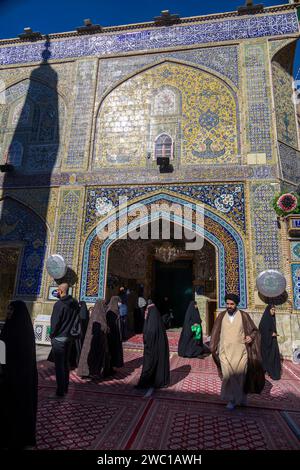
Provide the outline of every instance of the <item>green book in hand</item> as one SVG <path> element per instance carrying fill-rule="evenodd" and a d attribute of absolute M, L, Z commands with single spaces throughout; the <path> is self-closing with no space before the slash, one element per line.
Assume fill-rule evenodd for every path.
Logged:
<path fill-rule="evenodd" d="M 200 341 L 202 332 L 202 329 L 200 324 L 196 324 L 191 326 L 191 330 L 194 334 L 194 336 L 195 340 Z"/>

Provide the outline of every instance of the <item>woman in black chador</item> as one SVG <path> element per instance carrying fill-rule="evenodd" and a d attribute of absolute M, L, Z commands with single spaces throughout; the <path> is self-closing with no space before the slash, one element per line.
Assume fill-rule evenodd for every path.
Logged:
<path fill-rule="evenodd" d="M 274 305 L 268 305 L 266 308 L 262 318 L 260 322 L 259 328 L 261 335 L 261 348 L 263 367 L 264 369 L 269 375 L 273 380 L 279 380 L 281 376 L 281 362 L 279 349 L 277 339 L 276 318 L 275 313 L 276 313 Z"/>
<path fill-rule="evenodd" d="M 123 350 L 121 338 L 120 320 L 119 307 L 120 300 L 118 296 L 113 296 L 108 304 L 106 317 L 109 330 L 108 335 L 108 342 L 109 350 L 111 358 L 111 366 L 119 368 L 123 367 L 124 363 L 123 356 Z"/>
<path fill-rule="evenodd" d="M 78 333 L 75 337 L 72 338 L 72 342 L 70 354 L 69 359 L 70 366 L 73 370 L 78 367 L 82 349 L 89 321 L 89 314 L 86 303 L 85 301 L 81 301 L 78 305 L 78 320 L 79 326 L 77 327 Z M 50 353 L 48 360 L 51 360 L 52 357 Z"/>
<path fill-rule="evenodd" d="M 178 355 L 182 357 L 186 357 L 190 358 L 197 357 L 204 357 L 210 353 L 209 349 L 203 343 L 202 321 L 200 315 L 197 305 L 196 301 L 191 301 L 186 312 L 185 317 L 184 323 L 180 337 L 178 347 Z"/>
<path fill-rule="evenodd" d="M 89 322 L 89 312 L 85 301 L 80 301 L 79 304 L 79 315 L 81 327 L 81 344 L 83 345 L 88 326 Z"/>
<path fill-rule="evenodd" d="M 27 447 L 35 446 L 36 442 L 36 421 L 38 380 L 36 360 L 35 337 L 32 322 L 25 303 L 21 301 L 14 301 L 9 304 L 7 312 L 7 318 L 0 336 L 0 340 L 5 343 L 6 351 L 6 365 L 3 366 L 4 372 L 1 383 L 1 392 L 0 397 L 1 401 L 0 420 L 0 447 L 7 448 L 23 449 Z"/>
<path fill-rule="evenodd" d="M 106 308 L 104 300 L 98 300 L 95 304 L 87 329 L 78 367 L 77 375 L 84 377 L 89 376 L 95 379 L 100 379 L 109 375 L 110 371 L 110 356 L 108 346 L 108 328 L 106 318 Z"/>
<path fill-rule="evenodd" d="M 143 366 L 140 379 L 136 387 L 139 388 L 150 388 L 148 387 L 160 388 L 168 386 L 170 382 L 169 346 L 166 331 L 159 312 L 155 305 L 152 303 L 146 308 L 143 335 L 144 343 Z"/>

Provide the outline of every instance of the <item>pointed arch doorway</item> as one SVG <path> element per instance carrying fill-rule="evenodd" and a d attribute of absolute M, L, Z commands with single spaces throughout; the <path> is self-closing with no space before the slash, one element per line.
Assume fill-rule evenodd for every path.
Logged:
<path fill-rule="evenodd" d="M 194 299 L 197 286 L 203 286 L 202 293 L 212 300 L 216 300 L 216 255 L 214 246 L 205 241 L 202 249 L 195 251 L 185 249 L 185 240 L 175 240 L 172 236 L 168 240 L 160 238 L 159 240 L 137 240 L 125 239 L 115 241 L 111 246 L 108 253 L 106 299 L 117 293 L 121 284 L 137 294 L 142 286 L 145 299 L 150 298 L 155 301 L 162 314 L 166 313 L 164 298 L 168 297 L 168 302 L 174 317 L 171 327 L 182 327 L 185 313 L 190 301 Z M 129 313 L 132 325 L 133 311 Z M 135 307 L 130 305 L 129 310 Z M 171 229 L 171 234 L 175 231 Z"/>
<path fill-rule="evenodd" d="M 127 206 L 118 210 L 115 214 L 106 216 L 90 230 L 85 242 L 82 264 L 80 299 L 92 303 L 100 298 L 104 298 L 109 279 L 108 274 L 108 263 L 109 253 L 113 245 L 123 238 L 135 227 L 149 224 L 149 213 L 139 216 L 129 223 L 127 216 L 130 207 L 136 207 L 136 203 L 142 203 L 147 212 L 155 204 L 159 204 L 159 209 L 151 213 L 151 221 L 166 217 L 160 208 L 165 204 L 177 203 L 180 208 L 191 203 L 191 199 L 180 194 L 161 191 L 135 199 Z M 225 292 L 236 292 L 240 297 L 240 308 L 247 308 L 247 288 L 245 254 L 244 240 L 238 230 L 230 222 L 206 205 L 199 205 L 195 200 L 194 211 L 204 215 L 204 227 L 192 221 L 186 221 L 176 214 L 171 214 L 171 222 L 192 231 L 212 245 L 215 251 L 216 261 L 216 296 L 218 309 L 225 307 Z M 119 230 L 115 229 L 115 223 L 110 227 L 105 238 L 98 236 L 112 219 L 117 219 Z"/>

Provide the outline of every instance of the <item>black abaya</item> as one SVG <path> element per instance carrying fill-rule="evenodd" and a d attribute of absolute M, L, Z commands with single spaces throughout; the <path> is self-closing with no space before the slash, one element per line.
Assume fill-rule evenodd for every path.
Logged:
<path fill-rule="evenodd" d="M 169 346 L 166 331 L 159 312 L 154 305 L 148 307 L 144 324 L 144 345 L 143 366 L 141 376 L 137 387 L 142 388 L 150 388 L 148 387 L 160 388 L 168 386 L 170 382 Z"/>
<path fill-rule="evenodd" d="M 109 328 L 109 332 L 107 336 L 108 341 L 108 345 L 111 358 L 111 366 L 114 367 L 119 367 L 117 368 L 123 367 L 124 363 L 123 356 L 123 350 L 121 338 L 120 327 L 120 318 L 117 314 L 110 310 L 106 313 L 107 324 Z"/>
<path fill-rule="evenodd" d="M 134 332 L 137 334 L 141 334 L 143 331 L 144 318 L 145 308 L 147 307 L 141 307 L 143 308 L 137 307 L 136 307 L 134 311 Z"/>
<path fill-rule="evenodd" d="M 89 312 L 85 301 L 80 301 L 79 306 L 79 315 L 81 327 L 81 341 L 83 345 L 84 341 L 88 325 L 89 321 Z"/>
<path fill-rule="evenodd" d="M 4 367 L 4 380 L 1 386 L 1 414 L 0 447 L 4 447 L 20 449 L 29 446 L 34 446 L 36 442 L 36 421 L 38 380 L 36 360 L 35 337 L 32 322 L 25 303 L 21 301 L 15 301 L 10 304 L 13 310 L 11 318 L 7 319 L 1 333 L 0 338 L 5 344 L 6 348 L 6 364 Z"/>
<path fill-rule="evenodd" d="M 270 310 L 272 306 L 267 306 L 260 322 L 259 328 L 261 335 L 261 349 L 263 368 L 269 375 L 273 380 L 279 380 L 281 376 L 281 362 L 279 349 L 277 340 L 277 336 L 272 336 L 273 332 L 277 334 L 276 325 L 276 317 L 271 315 Z"/>
<path fill-rule="evenodd" d="M 191 329 L 192 325 L 197 324 L 202 325 L 200 314 L 198 309 L 195 305 L 195 301 L 191 301 L 186 312 L 185 317 L 184 323 L 180 337 L 178 345 L 178 355 L 182 357 L 186 357 L 190 358 L 197 357 L 201 357 L 202 355 L 206 355 L 210 353 L 209 349 L 203 344 L 203 333 L 201 333 L 201 340 L 196 340 L 193 333 Z"/>
<path fill-rule="evenodd" d="M 87 363 L 89 368 L 89 372 L 91 376 L 104 377 L 109 375 L 110 371 L 110 356 L 108 348 L 107 334 L 102 331 L 100 323 L 94 322 L 92 326 L 92 332 L 91 347 L 87 359 Z"/>
<path fill-rule="evenodd" d="M 85 337 L 77 372 L 77 375 L 84 377 L 87 376 L 92 376 L 100 378 L 107 376 L 110 372 L 110 356 L 108 346 L 108 338 L 107 340 L 108 328 L 106 318 L 106 308 L 103 300 L 98 300 L 94 306 Z"/>
<path fill-rule="evenodd" d="M 72 338 L 72 342 L 69 360 L 71 368 L 75 368 L 78 366 L 81 354 L 82 346 L 83 346 L 86 333 L 89 321 L 89 314 L 86 303 L 85 301 L 81 301 L 78 306 L 78 314 L 80 325 L 80 333 L 78 337 Z"/>

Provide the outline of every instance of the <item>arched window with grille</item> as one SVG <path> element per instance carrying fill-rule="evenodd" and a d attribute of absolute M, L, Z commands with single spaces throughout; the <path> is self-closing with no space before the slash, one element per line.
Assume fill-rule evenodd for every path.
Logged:
<path fill-rule="evenodd" d="M 155 159 L 160 158 L 168 158 L 171 160 L 173 157 L 173 141 L 171 137 L 167 134 L 161 134 L 156 138 L 155 143 Z"/>

